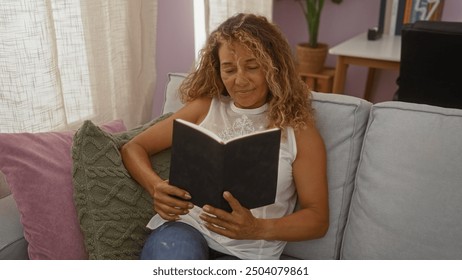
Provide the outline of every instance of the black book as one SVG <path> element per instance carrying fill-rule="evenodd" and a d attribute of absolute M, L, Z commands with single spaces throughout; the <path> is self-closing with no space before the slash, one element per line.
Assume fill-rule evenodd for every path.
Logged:
<path fill-rule="evenodd" d="M 216 134 L 202 127 L 177 118 L 174 122 L 169 184 L 188 190 L 192 197 L 191 202 L 198 206 L 202 207 L 206 204 L 231 212 L 228 202 L 223 197 L 223 191 L 229 191 L 246 208 L 251 209 L 273 204 L 275 200 L 277 184 L 281 130 L 276 128 L 241 136 L 225 141 L 221 140 Z"/>

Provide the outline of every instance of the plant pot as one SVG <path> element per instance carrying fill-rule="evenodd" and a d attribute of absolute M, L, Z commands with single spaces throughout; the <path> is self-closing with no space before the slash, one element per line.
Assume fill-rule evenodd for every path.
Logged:
<path fill-rule="evenodd" d="M 328 50 L 328 45 L 323 43 L 318 43 L 318 47 L 315 48 L 309 47 L 308 43 L 300 43 L 302 44 L 297 44 L 296 49 L 299 71 L 299 72 L 304 73 L 317 73 L 321 72 L 324 68 L 325 62 L 327 56 Z"/>

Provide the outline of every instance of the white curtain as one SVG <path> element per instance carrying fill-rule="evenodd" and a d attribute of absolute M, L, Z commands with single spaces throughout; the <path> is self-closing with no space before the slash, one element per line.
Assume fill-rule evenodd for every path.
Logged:
<path fill-rule="evenodd" d="M 195 29 L 195 52 L 197 56 L 199 50 L 202 48 L 207 36 L 220 24 L 229 17 L 241 12 L 252 13 L 265 16 L 268 20 L 272 21 L 273 11 L 273 0 L 195 0 L 194 5 Z"/>
<path fill-rule="evenodd" d="M 99 123 L 115 119 L 123 119 L 128 128 L 149 120 L 151 115 L 152 97 L 155 86 L 155 51 L 157 0 L 132 0 L 128 1 L 98 0 L 2 0 L 0 7 L 0 132 L 36 132 L 54 130 L 75 129 L 87 118 Z"/>
<path fill-rule="evenodd" d="M 248 13 L 252 13 L 265 16 L 271 21 L 273 12 L 273 0 L 205 0 L 206 32 L 208 34 L 212 31 L 221 23 L 228 18 L 236 14 L 241 12 Z"/>

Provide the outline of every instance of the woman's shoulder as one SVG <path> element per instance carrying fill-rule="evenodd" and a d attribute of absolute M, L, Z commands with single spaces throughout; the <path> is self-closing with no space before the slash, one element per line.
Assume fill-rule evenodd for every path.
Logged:
<path fill-rule="evenodd" d="M 204 119 L 208 112 L 212 102 L 212 98 L 208 97 L 201 97 L 193 100 L 185 104 L 179 111 L 175 113 L 175 118 L 181 118 L 194 123 L 200 123 Z"/>
<path fill-rule="evenodd" d="M 324 142 L 315 124 L 316 123 L 310 123 L 305 126 L 296 130 L 294 134 L 295 134 L 296 143 L 298 151 L 314 151 L 316 150 L 321 151 L 325 150 Z"/>
<path fill-rule="evenodd" d="M 208 109 L 209 108 L 214 98 L 208 97 L 200 97 L 190 102 L 193 105 L 191 106 L 202 108 L 202 109 L 204 108 Z"/>

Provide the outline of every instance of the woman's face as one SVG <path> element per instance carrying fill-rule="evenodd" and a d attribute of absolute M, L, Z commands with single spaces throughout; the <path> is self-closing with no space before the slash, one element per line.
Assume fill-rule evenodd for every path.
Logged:
<path fill-rule="evenodd" d="M 221 78 L 227 91 L 233 100 L 236 107 L 241 108 L 250 109 L 257 108 L 266 103 L 268 92 L 268 86 L 265 79 L 265 74 L 262 67 L 258 62 L 255 56 L 246 47 L 239 43 L 234 43 L 230 45 L 224 42 L 220 47 L 218 52 L 220 63 L 220 72 Z"/>

